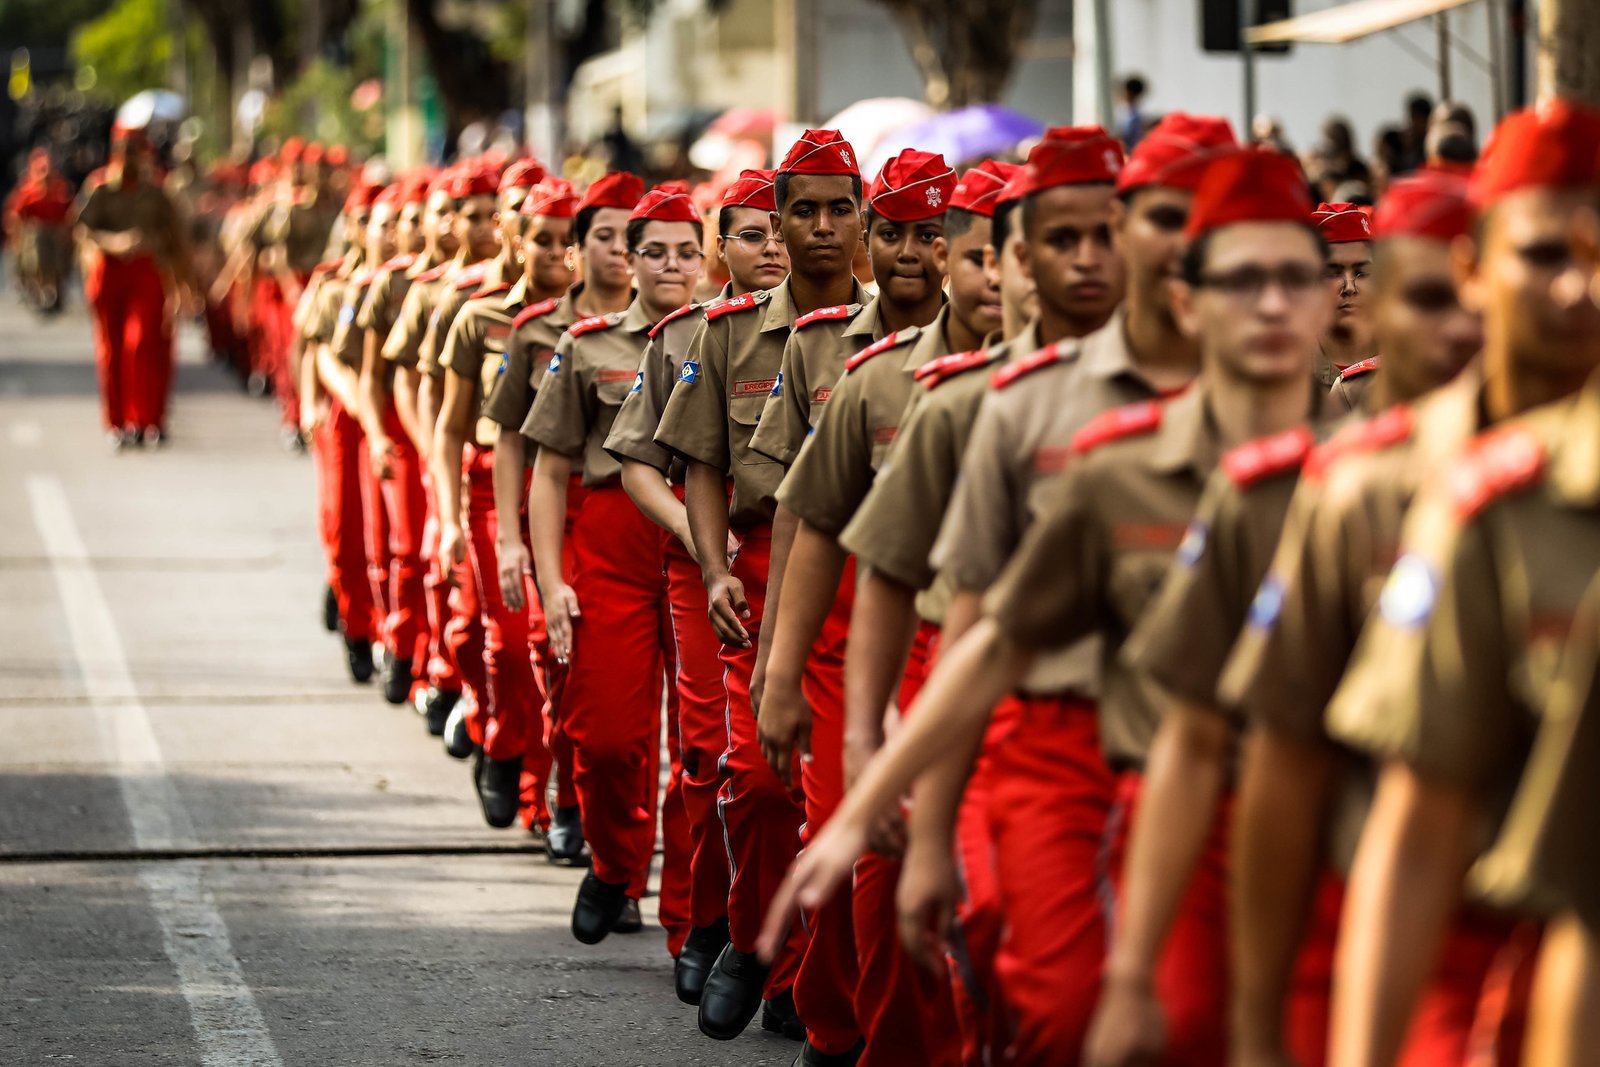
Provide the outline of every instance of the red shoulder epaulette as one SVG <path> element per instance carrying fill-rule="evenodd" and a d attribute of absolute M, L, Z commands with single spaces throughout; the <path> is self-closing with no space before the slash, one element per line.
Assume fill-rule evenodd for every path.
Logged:
<path fill-rule="evenodd" d="M 1067 358 L 1076 356 L 1079 350 L 1076 343 L 1062 341 L 1045 347 L 1019 360 L 1014 361 L 996 371 L 991 380 L 992 388 L 1002 389 L 1036 370 L 1056 364 Z"/>
<path fill-rule="evenodd" d="M 845 366 L 845 373 L 849 373 L 875 356 L 910 342 L 920 331 L 915 326 L 904 330 L 892 332 L 883 338 L 871 344 L 847 360 Z"/>
<path fill-rule="evenodd" d="M 471 295 L 471 299 L 475 300 L 509 291 L 511 287 L 510 283 L 502 282 L 497 284 L 480 288 L 474 291 Z"/>
<path fill-rule="evenodd" d="M 683 316 L 696 309 L 700 305 L 693 303 L 688 303 L 667 314 L 652 327 L 649 332 L 649 337 L 653 338 L 669 323 Z"/>
<path fill-rule="evenodd" d="M 514 318 L 512 324 L 513 330 L 526 322 L 551 313 L 558 305 L 558 299 L 548 299 L 532 305 L 521 310 Z"/>
<path fill-rule="evenodd" d="M 851 305 L 838 305 L 818 309 L 800 316 L 795 320 L 794 329 L 802 329 L 816 322 L 843 319 L 848 317 L 851 313 Z"/>
<path fill-rule="evenodd" d="M 1081 455 L 1113 441 L 1151 433 L 1158 429 L 1162 420 L 1162 406 L 1158 401 L 1150 400 L 1104 412 L 1089 421 L 1074 435 L 1071 445 L 1074 452 Z"/>
<path fill-rule="evenodd" d="M 925 388 L 931 389 L 957 375 L 988 364 L 991 360 L 990 352 L 984 348 L 967 352 L 952 354 L 937 358 L 917 368 L 913 373 L 914 380 L 922 382 Z"/>
<path fill-rule="evenodd" d="M 575 338 L 589 333 L 609 328 L 614 324 L 610 316 L 596 316 L 576 321 L 567 331 Z"/>
<path fill-rule="evenodd" d="M 414 280 L 416 282 L 431 282 L 439 279 L 446 273 L 449 267 L 449 263 L 436 265 L 436 266 L 418 275 Z"/>
<path fill-rule="evenodd" d="M 1335 384 L 1376 371 L 1380 365 L 1380 360 L 1378 356 L 1374 356 L 1347 367 L 1336 378 Z"/>
<path fill-rule="evenodd" d="M 1496 499 L 1537 483 L 1544 471 L 1545 451 L 1538 437 L 1525 428 L 1510 428 L 1486 433 L 1476 438 L 1448 469 L 1447 486 L 1458 517 L 1464 520 L 1470 519 Z"/>
<path fill-rule="evenodd" d="M 312 272 L 313 276 L 322 274 L 326 274 L 335 270 L 341 265 L 342 261 L 339 259 L 332 259 L 318 263 L 314 268 Z"/>
<path fill-rule="evenodd" d="M 410 268 L 416 261 L 417 257 L 416 253 L 401 253 L 383 264 L 383 268 L 396 273 Z"/>
<path fill-rule="evenodd" d="M 1304 465 L 1304 474 L 1310 478 L 1321 478 L 1332 464 L 1341 457 L 1352 453 L 1381 451 L 1410 438 L 1415 427 L 1415 417 L 1411 408 L 1404 404 L 1396 404 L 1377 415 L 1348 426 L 1314 449 Z"/>
<path fill-rule="evenodd" d="M 487 273 L 487 268 L 480 263 L 471 265 L 464 268 L 456 276 L 453 282 L 454 288 L 459 289 L 475 288 L 481 285 Z"/>
<path fill-rule="evenodd" d="M 1290 430 L 1252 440 L 1229 451 L 1222 459 L 1222 466 L 1231 480 L 1239 487 L 1248 487 L 1270 476 L 1300 470 L 1315 444 L 1315 436 L 1307 426 L 1300 426 Z"/>
<path fill-rule="evenodd" d="M 708 322 L 713 321 L 727 314 L 751 309 L 757 306 L 757 300 L 754 293 L 747 293 L 706 307 L 705 315 Z"/>

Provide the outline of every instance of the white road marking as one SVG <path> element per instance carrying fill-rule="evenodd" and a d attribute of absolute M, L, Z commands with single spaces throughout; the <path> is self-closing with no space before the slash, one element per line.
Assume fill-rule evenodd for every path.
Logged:
<path fill-rule="evenodd" d="M 13 444 L 20 448 L 30 449 L 39 447 L 43 442 L 43 433 L 41 424 L 32 420 L 23 420 L 13 423 L 10 430 L 10 437 Z"/>
<path fill-rule="evenodd" d="M 46 550 L 66 617 L 73 650 L 89 700 L 95 708 L 101 743 L 119 770 L 118 780 L 136 845 L 141 848 L 182 848 L 196 844 L 192 822 L 169 777 L 147 710 L 139 699 L 116 624 L 58 478 L 37 475 L 28 477 L 26 486 L 34 521 Z M 277 1050 L 232 949 L 228 929 L 204 883 L 201 864 L 184 862 L 140 866 L 140 875 L 160 926 L 166 953 L 174 965 L 201 1051 L 203 1067 L 283 1067 Z"/>

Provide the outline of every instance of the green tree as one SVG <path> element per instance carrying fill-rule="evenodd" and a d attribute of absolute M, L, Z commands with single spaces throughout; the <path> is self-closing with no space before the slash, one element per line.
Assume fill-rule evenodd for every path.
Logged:
<path fill-rule="evenodd" d="M 112 8 L 77 31 L 72 37 L 71 50 L 74 61 L 79 67 L 92 67 L 100 90 L 120 101 L 142 90 L 166 86 L 174 42 L 167 25 L 165 0 L 119 0 Z"/>

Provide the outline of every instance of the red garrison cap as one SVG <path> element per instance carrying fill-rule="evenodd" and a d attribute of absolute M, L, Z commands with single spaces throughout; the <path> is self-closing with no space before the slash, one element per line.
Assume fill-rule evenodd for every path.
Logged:
<path fill-rule="evenodd" d="M 1374 237 L 1380 240 L 1400 236 L 1428 238 L 1447 242 L 1468 232 L 1470 220 L 1466 180 L 1459 175 L 1439 170 L 1423 170 L 1394 180 L 1377 204 L 1373 220 Z"/>
<path fill-rule="evenodd" d="M 987 217 L 992 217 L 997 204 L 1002 200 L 1007 183 L 1024 169 L 1019 165 L 989 159 L 985 159 L 976 166 L 966 171 L 955 186 L 948 207 L 961 209 Z"/>
<path fill-rule="evenodd" d="M 739 177 L 724 191 L 721 201 L 721 208 L 748 207 L 770 212 L 776 211 L 774 186 L 776 172 L 772 170 L 758 169 L 741 170 Z"/>
<path fill-rule="evenodd" d="M 428 172 L 424 168 L 409 173 L 401 182 L 401 203 L 424 203 L 430 192 L 432 180 Z"/>
<path fill-rule="evenodd" d="M 1077 184 L 1115 183 L 1122 169 L 1124 160 L 1121 144 L 1098 125 L 1078 127 L 1057 127 L 1047 130 L 1043 138 L 1030 152 L 1021 179 L 1020 196 L 1030 196 L 1058 186 Z"/>
<path fill-rule="evenodd" d="M 336 168 L 343 168 L 349 161 L 349 151 L 343 144 L 335 144 L 327 148 L 324 158 L 328 166 Z"/>
<path fill-rule="evenodd" d="M 251 165 L 248 174 L 250 184 L 257 185 L 264 185 L 273 182 L 277 175 L 277 168 L 274 160 L 269 157 L 264 157 Z"/>
<path fill-rule="evenodd" d="M 496 180 L 494 172 L 487 168 L 475 165 L 470 165 L 453 171 L 446 187 L 451 197 L 458 200 L 479 196 L 488 196 L 492 197 L 496 195 Z"/>
<path fill-rule="evenodd" d="M 521 205 L 520 214 L 553 218 L 572 218 L 578 209 L 578 199 L 570 182 L 558 176 L 547 175 L 531 189 Z"/>
<path fill-rule="evenodd" d="M 1238 223 L 1290 221 L 1312 225 L 1312 201 L 1298 166 L 1292 157 L 1271 149 L 1251 148 L 1221 157 L 1210 164 L 1196 191 L 1185 233 L 1192 240 L 1219 228 Z"/>
<path fill-rule="evenodd" d="M 288 166 L 300 161 L 304 157 L 305 143 L 299 136 L 291 136 L 282 143 L 279 154 L 281 161 Z"/>
<path fill-rule="evenodd" d="M 545 174 L 545 168 L 534 159 L 519 159 L 511 164 L 500 177 L 498 192 L 503 193 L 512 188 L 529 188 L 538 183 Z"/>
<path fill-rule="evenodd" d="M 374 201 L 374 205 L 387 204 L 397 210 L 404 201 L 405 186 L 399 182 L 382 187 Z"/>
<path fill-rule="evenodd" d="M 645 187 L 642 178 L 628 172 L 610 172 L 591 184 L 585 192 L 579 204 L 579 211 L 589 208 L 620 208 L 631 212 L 644 195 Z"/>
<path fill-rule="evenodd" d="M 644 219 L 669 222 L 700 222 L 700 215 L 689 193 L 687 184 L 681 181 L 673 181 L 658 185 L 648 191 L 635 205 L 630 215 L 630 220 Z"/>
<path fill-rule="evenodd" d="M 941 154 L 907 148 L 886 162 L 873 182 L 867 196 L 870 206 L 879 215 L 895 222 L 913 222 L 944 215 L 957 182 L 956 174 Z"/>
<path fill-rule="evenodd" d="M 854 150 L 837 130 L 813 130 L 807 129 L 790 149 L 777 169 L 778 174 L 799 174 L 860 176 Z"/>
<path fill-rule="evenodd" d="M 1569 100 L 1555 99 L 1507 116 L 1490 135 L 1470 180 L 1468 193 L 1471 204 L 1480 210 L 1504 195 L 1526 188 L 1557 189 L 1600 185 L 1600 109 Z"/>
<path fill-rule="evenodd" d="M 1192 191 L 1198 186 L 1209 161 L 1238 147 L 1237 140 L 1230 123 L 1221 117 L 1191 115 L 1181 112 L 1171 112 L 1162 118 L 1137 144 L 1117 180 L 1117 192 L 1122 195 L 1143 186 L 1154 185 Z"/>
<path fill-rule="evenodd" d="M 319 142 L 312 142 L 305 146 L 302 158 L 307 165 L 314 166 L 321 164 L 325 157 L 326 151 L 324 146 Z"/>
<path fill-rule="evenodd" d="M 345 214 L 350 214 L 356 211 L 370 209 L 381 192 L 383 187 L 376 185 L 362 183 L 353 187 L 347 197 L 344 208 Z"/>
<path fill-rule="evenodd" d="M 1368 209 L 1350 203 L 1339 202 L 1318 204 L 1313 214 L 1313 218 L 1325 241 L 1330 244 L 1365 242 L 1373 240 L 1370 215 Z"/>

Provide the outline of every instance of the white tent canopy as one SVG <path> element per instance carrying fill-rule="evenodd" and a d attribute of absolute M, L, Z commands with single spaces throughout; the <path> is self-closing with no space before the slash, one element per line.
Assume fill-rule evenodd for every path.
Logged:
<path fill-rule="evenodd" d="M 1315 43 L 1342 44 L 1424 18 L 1445 13 L 1473 0 L 1356 0 L 1331 8 L 1250 28 L 1246 31 L 1246 40 L 1253 45 L 1284 43 Z"/>

